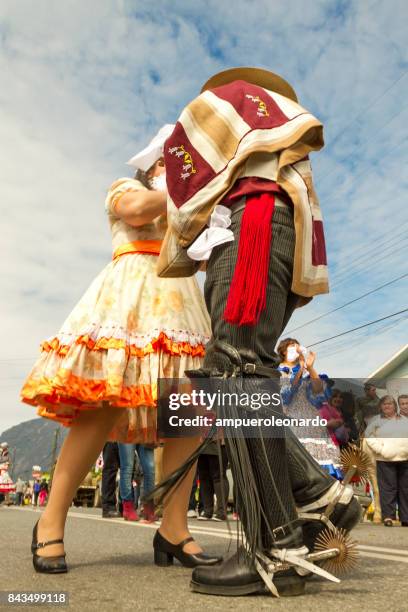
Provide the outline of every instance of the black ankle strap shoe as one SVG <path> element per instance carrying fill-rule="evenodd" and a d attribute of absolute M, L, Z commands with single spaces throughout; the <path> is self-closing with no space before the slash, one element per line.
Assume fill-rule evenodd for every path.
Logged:
<path fill-rule="evenodd" d="M 35 570 L 39 573 L 47 573 L 51 574 L 62 573 L 66 573 L 68 570 L 65 559 L 65 553 L 59 556 L 43 557 L 36 554 L 36 551 L 49 545 L 63 543 L 63 539 L 58 539 L 42 542 L 38 542 L 37 534 L 38 524 L 38 520 L 34 527 L 31 547 L 31 551 L 33 555 L 33 565 Z"/>
<path fill-rule="evenodd" d="M 172 565 L 175 557 L 184 567 L 193 568 L 200 566 L 211 566 L 221 563 L 223 559 L 221 556 L 212 555 L 208 555 L 204 553 L 197 553 L 193 554 L 184 552 L 183 547 L 188 543 L 195 540 L 191 537 L 187 538 L 177 545 L 172 544 L 165 539 L 160 533 L 159 531 L 156 531 L 153 542 L 154 554 L 154 561 L 156 565 L 164 567 Z"/>

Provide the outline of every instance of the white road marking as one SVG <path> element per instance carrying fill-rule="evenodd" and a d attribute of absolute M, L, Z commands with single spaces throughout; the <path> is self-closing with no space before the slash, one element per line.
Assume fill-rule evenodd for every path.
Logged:
<path fill-rule="evenodd" d="M 358 545 L 357 548 L 361 557 L 365 557 L 405 563 L 408 563 L 408 550 L 371 546 L 365 545 Z M 101 521 L 109 524 L 114 523 L 119 525 L 140 528 L 156 529 L 160 526 L 160 522 L 152 524 L 145 524 L 138 522 L 126 521 L 121 518 L 114 519 L 105 519 L 101 516 L 90 514 L 81 513 L 74 510 L 69 510 L 68 517 Z M 231 534 L 227 529 L 199 526 L 195 527 L 189 523 L 189 531 L 194 534 L 207 535 L 224 539 L 237 540 L 236 527 L 231 528 Z M 16 510 L 25 512 L 30 511 L 34 513 L 41 513 L 41 510 L 32 508 L 8 507 L 7 510 Z"/>
<path fill-rule="evenodd" d="M 383 553 L 389 553 L 402 555 L 408 557 L 408 551 L 406 550 L 388 548 L 378 547 L 366 545 L 358 545 L 358 549 L 361 551 L 373 551 Z M 408 539 L 407 542 L 408 544 Z"/>
<path fill-rule="evenodd" d="M 359 556 L 385 560 L 406 563 L 408 564 L 408 558 L 406 558 L 402 556 L 395 556 L 380 554 L 379 553 L 365 552 L 359 550 Z M 396 551 L 394 552 L 398 552 L 400 551 Z"/>

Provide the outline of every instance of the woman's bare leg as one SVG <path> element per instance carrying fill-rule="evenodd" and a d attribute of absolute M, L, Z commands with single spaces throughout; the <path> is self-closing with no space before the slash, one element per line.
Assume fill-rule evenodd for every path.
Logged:
<path fill-rule="evenodd" d="M 193 480 L 195 473 L 196 467 L 195 464 L 183 480 L 177 487 L 175 494 L 169 494 L 164 501 L 163 510 L 163 519 L 159 530 L 162 536 L 173 544 L 177 544 L 186 538 L 190 536 L 188 528 L 187 517 L 188 505 L 192 487 Z M 170 438 L 165 441 L 163 453 L 163 473 L 164 479 L 182 464 L 196 449 L 200 442 L 200 438 Z M 196 542 L 190 542 L 184 546 L 184 551 L 188 553 L 196 553 L 203 551 Z"/>
<path fill-rule="evenodd" d="M 114 408 L 105 403 L 102 408 L 82 412 L 71 427 L 61 449 L 56 465 L 50 494 L 46 508 L 41 517 L 38 527 L 38 541 L 41 542 L 55 539 L 63 538 L 66 518 L 76 491 L 100 453 L 115 422 L 122 412 L 122 408 Z M 37 554 L 44 556 L 51 556 L 63 554 L 64 548 L 62 544 L 54 544 L 38 550 Z"/>

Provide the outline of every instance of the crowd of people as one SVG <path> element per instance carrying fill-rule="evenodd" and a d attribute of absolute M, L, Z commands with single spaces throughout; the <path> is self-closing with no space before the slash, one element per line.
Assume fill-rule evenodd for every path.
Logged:
<path fill-rule="evenodd" d="M 396 399 L 389 395 L 382 396 L 377 405 L 377 414 L 374 414 L 373 405 L 370 406 L 364 436 L 367 447 L 371 452 L 376 465 L 382 517 L 384 525 L 392 528 L 398 517 L 400 525 L 408 528 L 408 394 L 402 394 Z M 367 390 L 373 395 L 373 389 Z"/>
<path fill-rule="evenodd" d="M 29 506 L 37 507 L 35 506 L 43 507 L 46 505 L 49 489 L 49 484 L 45 478 L 39 479 L 37 478 L 31 481 L 25 481 L 19 477 L 16 481 L 15 488 L 14 504 L 18 506 Z"/>

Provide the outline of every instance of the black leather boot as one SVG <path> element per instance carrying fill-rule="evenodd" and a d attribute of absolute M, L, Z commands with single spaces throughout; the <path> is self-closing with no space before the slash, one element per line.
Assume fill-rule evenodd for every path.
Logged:
<path fill-rule="evenodd" d="M 270 594 L 264 582 L 244 549 L 240 547 L 234 555 L 218 566 L 212 567 L 197 567 L 193 572 L 190 586 L 192 591 L 204 594 L 228 596 L 242 596 L 257 593 Z M 305 577 L 299 575 L 293 568 L 276 573 L 273 578 L 273 582 L 280 596 L 292 596 L 304 594 L 305 589 Z M 296 547 L 302 543 L 301 532 L 298 527 L 292 537 L 287 537 L 276 543 L 276 547 L 284 544 L 290 549 L 289 543 Z"/>
<path fill-rule="evenodd" d="M 298 511 L 301 515 L 303 520 L 307 519 L 308 514 L 322 514 L 332 499 L 339 493 L 342 493 L 329 518 L 330 522 L 336 527 L 349 531 L 354 528 L 361 518 L 361 507 L 358 501 L 354 496 L 351 486 L 346 488 L 340 482 L 333 478 L 326 472 L 320 466 L 306 450 L 297 438 L 291 431 L 287 431 L 286 445 L 290 479 L 293 493 Z M 303 525 L 304 544 L 313 551 L 315 541 L 318 536 L 326 527 L 326 523 L 315 520 L 306 521 Z"/>
<path fill-rule="evenodd" d="M 333 496 L 337 495 L 336 488 L 340 487 L 341 495 L 340 499 L 335 505 L 332 512 L 328 518 L 331 524 L 340 529 L 351 531 L 361 519 L 362 509 L 359 502 L 354 496 L 351 486 L 345 487 L 339 483 L 334 485 L 324 496 L 308 506 L 298 509 L 300 515 L 303 520 L 307 519 L 307 515 L 322 515 L 326 509 L 328 504 L 326 500 Z M 323 520 L 306 520 L 303 525 L 303 532 L 304 542 L 311 552 L 313 551 L 317 537 L 329 525 Z"/>

